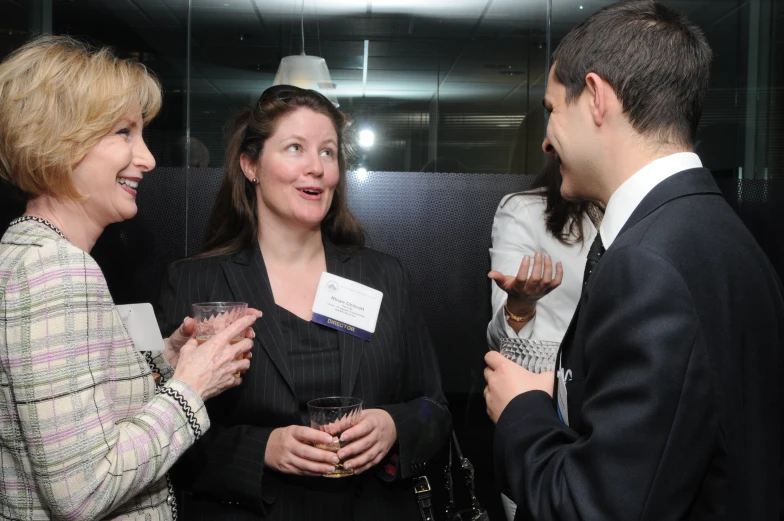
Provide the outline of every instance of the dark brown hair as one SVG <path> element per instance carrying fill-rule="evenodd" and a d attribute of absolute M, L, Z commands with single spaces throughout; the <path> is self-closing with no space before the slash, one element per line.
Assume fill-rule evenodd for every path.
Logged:
<path fill-rule="evenodd" d="M 624 112 L 638 133 L 652 136 L 662 143 L 693 146 L 709 82 L 709 73 L 712 51 L 701 29 L 684 16 L 652 0 L 628 0 L 607 6 L 590 17 L 567 34 L 553 55 L 555 77 L 567 88 L 566 101 L 570 103 L 580 96 L 586 87 L 585 78 L 591 72 L 596 73 L 611 85 L 622 103 Z"/>
<path fill-rule="evenodd" d="M 347 152 L 344 134 L 347 124 L 347 117 L 335 108 L 331 102 L 318 92 L 285 85 L 279 85 L 266 90 L 257 103 L 242 110 L 235 117 L 231 126 L 226 147 L 226 163 L 224 177 L 208 222 L 204 249 L 200 257 L 229 254 L 252 247 L 258 236 L 257 198 L 255 187 L 245 176 L 240 165 L 240 158 L 243 153 L 254 163 L 259 161 L 266 140 L 274 133 L 281 118 L 300 108 L 306 108 L 328 117 L 334 125 L 338 140 L 339 180 L 334 192 L 331 206 L 321 224 L 322 233 L 336 246 L 344 250 L 358 248 L 364 245 L 365 234 L 360 224 L 348 209 L 346 199 L 346 160 Z"/>
<path fill-rule="evenodd" d="M 572 202 L 563 198 L 560 191 L 562 182 L 559 163 L 555 156 L 548 154 L 543 168 L 535 178 L 529 190 L 515 194 L 515 196 L 542 197 L 545 201 L 545 223 L 547 231 L 563 244 L 569 244 L 584 243 L 586 234 L 583 229 L 584 217 L 587 216 L 598 230 L 602 216 L 602 212 L 596 204 L 587 201 L 579 202 Z"/>

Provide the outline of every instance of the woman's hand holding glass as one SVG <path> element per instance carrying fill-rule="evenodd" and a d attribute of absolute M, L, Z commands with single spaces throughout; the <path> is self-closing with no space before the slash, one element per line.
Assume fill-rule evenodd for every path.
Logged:
<path fill-rule="evenodd" d="M 254 314 L 248 314 L 234 322 L 219 333 L 200 345 L 194 337 L 190 339 L 180 348 L 174 378 L 188 384 L 205 400 L 241 383 L 241 379 L 234 374 L 245 372 L 250 366 L 251 349 L 254 341 L 246 333 L 258 317 Z M 245 336 L 240 342 L 232 344 L 233 339 L 244 332 Z"/>
<path fill-rule="evenodd" d="M 335 441 L 332 435 L 309 427 L 293 425 L 273 430 L 268 440 L 265 455 L 265 465 L 280 472 L 290 474 L 312 476 L 323 476 L 331 473 L 340 461 L 335 452 L 318 448 L 313 445 L 329 446 Z"/>
<path fill-rule="evenodd" d="M 195 332 L 196 323 L 194 319 L 190 317 L 186 318 L 177 330 L 169 337 L 164 340 L 164 350 L 163 354 L 173 369 L 176 369 L 180 355 L 180 351 L 185 344 L 194 336 Z M 252 339 L 256 336 L 252 328 L 248 326 L 242 335 L 246 338 Z M 258 318 L 262 317 L 262 312 L 252 308 L 248 308 L 247 313 Z"/>
<path fill-rule="evenodd" d="M 397 440 L 397 433 L 395 424 L 393 419 L 387 411 L 380 409 L 364 409 L 360 422 L 343 433 L 340 438 L 341 444 L 345 444 L 338 453 L 338 457 L 344 462 L 343 466 L 348 470 L 353 470 L 354 474 L 359 474 L 380 463 L 387 454 Z"/>
<path fill-rule="evenodd" d="M 563 268 L 561 262 L 556 263 L 554 273 L 552 260 L 548 255 L 544 255 L 540 252 L 536 252 L 531 267 L 531 256 L 524 256 L 516 276 L 509 276 L 496 271 L 489 272 L 488 277 L 494 280 L 499 287 L 508 294 L 507 302 L 508 310 L 517 315 L 528 315 L 535 309 L 537 301 L 559 286 L 563 278 Z"/>

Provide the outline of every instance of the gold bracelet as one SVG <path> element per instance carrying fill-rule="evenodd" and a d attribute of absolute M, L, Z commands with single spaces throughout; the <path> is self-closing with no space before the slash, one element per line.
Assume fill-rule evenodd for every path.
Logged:
<path fill-rule="evenodd" d="M 536 314 L 536 307 L 527 315 L 522 316 L 513 314 L 508 307 L 508 299 L 504 304 L 504 308 L 507 315 L 510 320 L 517 322 L 526 322 L 531 320 Z"/>

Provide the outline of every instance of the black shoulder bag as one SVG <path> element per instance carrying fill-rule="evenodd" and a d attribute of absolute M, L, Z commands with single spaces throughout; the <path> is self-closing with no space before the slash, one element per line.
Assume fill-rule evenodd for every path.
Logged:
<path fill-rule="evenodd" d="M 451 435 L 448 462 L 445 468 L 445 485 L 448 495 L 448 501 L 446 509 L 446 521 L 490 521 L 487 513 L 481 506 L 475 494 L 474 479 L 474 468 L 470 461 L 463 456 L 457 437 L 453 431 Z M 424 475 L 414 478 L 414 490 L 423 521 L 436 521 L 432 506 L 432 495 L 428 477 Z M 471 500 L 471 507 L 458 509 L 454 500 L 454 485 L 452 473 L 453 449 L 455 452 L 465 475 L 465 481 Z"/>

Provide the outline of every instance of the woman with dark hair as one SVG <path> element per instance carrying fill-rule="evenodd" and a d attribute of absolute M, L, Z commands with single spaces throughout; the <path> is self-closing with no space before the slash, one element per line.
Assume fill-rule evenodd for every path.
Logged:
<path fill-rule="evenodd" d="M 488 276 L 495 281 L 492 290 L 492 317 L 487 330 L 488 345 L 497 350 L 503 338 L 522 338 L 560 342 L 565 334 L 581 294 L 583 274 L 589 247 L 596 235 L 602 214 L 596 204 L 584 202 L 574 203 L 566 200 L 560 195 L 561 179 L 557 156 L 548 156 L 545 165 L 529 190 L 504 196 L 497 210 L 492 230 L 491 271 Z M 505 495 L 501 497 L 509 521 L 513 520 L 516 507 Z"/>
<path fill-rule="evenodd" d="M 490 253 L 492 270 L 488 276 L 496 282 L 492 289 L 492 319 L 488 326 L 488 344 L 497 349 L 502 338 L 528 338 L 561 342 L 580 295 L 584 268 L 589 247 L 597 232 L 602 213 L 596 205 L 584 202 L 576 203 L 565 200 L 560 193 L 561 180 L 557 158 L 548 155 L 546 164 L 529 190 L 505 196 L 499 205 L 494 220 Z"/>
<path fill-rule="evenodd" d="M 424 324 L 413 303 L 407 274 L 397 259 L 363 247 L 364 231 L 346 207 L 345 116 L 318 92 L 284 85 L 267 89 L 257 103 L 237 115 L 228 140 L 225 176 L 208 225 L 205 251 L 196 257 L 173 264 L 161 298 L 161 328 L 172 331 L 194 301 L 246 301 L 265 314 L 255 325 L 254 363 L 244 377 L 245 384 L 223 398 L 206 403 L 214 425 L 179 468 L 186 490 L 183 508 L 188 519 L 383 520 L 414 519 L 419 515 L 411 480 L 447 440 L 452 422 L 442 390 L 435 354 Z M 375 331 L 369 341 L 315 322 L 312 308 L 325 271 L 383 293 Z M 342 435 L 338 454 L 313 446 L 332 442 L 332 437 L 310 427 L 307 401 L 327 396 L 352 396 L 364 400 L 361 421 Z M 324 479 L 339 461 L 354 474 L 343 479 Z"/>

